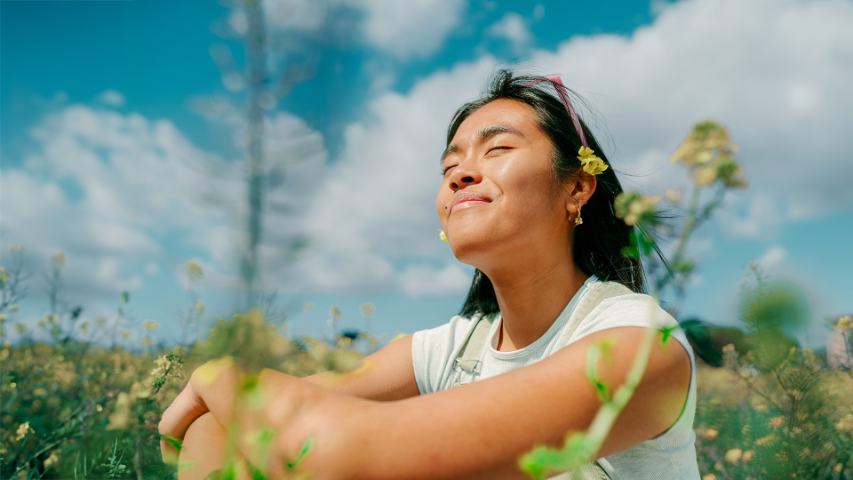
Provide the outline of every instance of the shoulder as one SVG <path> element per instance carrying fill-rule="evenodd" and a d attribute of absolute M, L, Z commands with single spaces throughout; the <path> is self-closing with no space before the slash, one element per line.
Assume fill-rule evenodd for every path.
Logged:
<path fill-rule="evenodd" d="M 601 300 L 589 313 L 585 318 L 581 319 L 578 328 L 578 334 L 589 333 L 605 328 L 620 326 L 641 326 L 657 328 L 679 324 L 670 313 L 663 309 L 653 296 L 642 293 L 628 292 Z"/>
<path fill-rule="evenodd" d="M 648 294 L 631 292 L 603 299 L 584 317 L 579 319 L 577 328 L 571 337 L 570 342 L 577 341 L 584 337 L 600 331 L 617 327 L 646 327 L 660 329 L 667 327 L 671 329 L 671 334 L 683 347 L 693 362 L 693 355 L 692 348 L 683 329 L 679 328 L 679 322 L 659 304 L 655 298 Z"/>
<path fill-rule="evenodd" d="M 473 328 L 479 316 L 468 317 L 455 315 L 448 322 L 431 328 L 415 331 L 412 335 L 412 362 L 417 383 L 421 394 L 436 391 L 444 374 Z"/>
<path fill-rule="evenodd" d="M 449 321 L 437 326 L 416 331 L 412 335 L 413 339 L 413 343 L 421 343 L 432 347 L 444 345 L 445 346 L 451 346 L 463 340 L 474 325 L 474 321 L 479 316 L 469 317 L 454 315 Z"/>

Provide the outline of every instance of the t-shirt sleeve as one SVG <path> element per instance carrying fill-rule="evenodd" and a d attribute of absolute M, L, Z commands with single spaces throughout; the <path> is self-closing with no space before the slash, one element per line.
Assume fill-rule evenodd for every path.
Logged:
<path fill-rule="evenodd" d="M 441 385 L 441 380 L 446 371 L 457 346 L 464 337 L 466 329 L 471 321 L 462 316 L 455 316 L 448 322 L 433 328 L 415 331 L 412 335 L 412 361 L 415 378 L 421 395 L 438 391 Z"/>
<path fill-rule="evenodd" d="M 604 299 L 579 325 L 571 341 L 576 341 L 592 333 L 610 328 L 624 326 L 637 326 L 652 327 L 658 329 L 665 326 L 672 327 L 678 327 L 678 322 L 649 295 L 645 294 L 632 293 Z M 676 328 L 671 333 L 671 337 L 679 342 L 687 352 L 693 365 L 695 361 L 692 349 L 682 328 Z"/>
<path fill-rule="evenodd" d="M 610 328 L 622 326 L 641 326 L 659 328 L 666 326 L 678 326 L 678 322 L 649 295 L 633 293 L 609 298 L 601 302 L 577 328 L 573 341 L 595 332 Z M 676 429 L 683 435 L 691 435 L 696 405 L 696 362 L 694 353 L 683 328 L 675 328 L 671 333 L 671 338 L 681 344 L 690 359 L 691 369 L 687 398 L 678 418 L 667 430 L 650 441 L 659 448 L 669 448 L 670 442 L 682 440 L 667 434 Z"/>

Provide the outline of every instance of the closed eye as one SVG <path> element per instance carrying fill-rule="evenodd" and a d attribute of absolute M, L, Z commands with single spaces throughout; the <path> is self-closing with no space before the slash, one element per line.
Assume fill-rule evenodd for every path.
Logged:
<path fill-rule="evenodd" d="M 494 146 L 496 147 L 492 147 L 487 150 L 486 155 L 490 155 L 489 154 L 494 151 L 511 150 L 515 147 L 507 146 Z M 456 165 L 452 165 L 452 166 L 445 167 L 441 172 L 442 177 L 446 176 L 446 174 L 449 170 L 455 166 Z"/>
<path fill-rule="evenodd" d="M 491 153 L 492 151 L 499 150 L 510 150 L 514 147 L 506 146 L 494 146 L 496 147 L 491 147 L 487 152 L 487 154 Z"/>

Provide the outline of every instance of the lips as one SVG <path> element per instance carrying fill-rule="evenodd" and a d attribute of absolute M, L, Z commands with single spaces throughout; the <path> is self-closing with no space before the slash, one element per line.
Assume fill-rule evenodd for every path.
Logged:
<path fill-rule="evenodd" d="M 482 195 L 472 192 L 463 192 L 465 191 L 457 193 L 454 197 L 453 202 L 450 210 L 452 211 L 459 208 L 466 208 L 478 204 L 491 202 L 491 199 Z"/>

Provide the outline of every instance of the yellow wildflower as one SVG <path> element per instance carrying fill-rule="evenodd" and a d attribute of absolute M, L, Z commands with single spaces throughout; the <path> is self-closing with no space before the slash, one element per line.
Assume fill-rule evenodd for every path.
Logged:
<path fill-rule="evenodd" d="M 375 306 L 370 303 L 366 303 L 361 305 L 361 311 L 364 316 L 369 316 L 373 314 L 375 310 Z"/>
<path fill-rule="evenodd" d="M 743 461 L 746 462 L 750 461 L 752 458 L 754 454 L 752 450 L 747 450 L 749 451 L 744 452 L 742 458 Z"/>
<path fill-rule="evenodd" d="M 736 464 L 742 457 L 742 450 L 738 448 L 734 448 L 727 451 L 724 456 L 726 460 L 731 463 Z"/>
<path fill-rule="evenodd" d="M 669 188 L 665 190 L 665 196 L 666 200 L 672 204 L 677 205 L 681 203 L 683 193 L 680 189 Z"/>
<path fill-rule="evenodd" d="M 51 452 L 51 454 L 44 461 L 44 465 L 46 468 L 58 462 L 58 457 L 57 450 L 55 450 Z"/>
<path fill-rule="evenodd" d="M 60 251 L 51 257 L 51 260 L 53 264 L 56 269 L 62 269 L 65 264 L 65 257 L 64 253 Z"/>
<path fill-rule="evenodd" d="M 155 359 L 155 368 L 150 371 L 150 376 L 156 378 L 164 375 L 169 368 L 171 363 L 165 355 L 162 355 Z"/>
<path fill-rule="evenodd" d="M 853 432 L 853 414 L 847 413 L 836 423 L 835 427 L 838 432 L 846 432 L 848 433 Z"/>
<path fill-rule="evenodd" d="M 147 330 L 151 331 L 156 329 L 159 327 L 159 323 L 155 321 L 151 320 L 147 320 L 143 322 L 143 327 Z"/>
<path fill-rule="evenodd" d="M 710 473 L 705 475 L 702 477 L 702 480 L 716 480 L 716 476 L 714 474 Z"/>
<path fill-rule="evenodd" d="M 769 424 L 771 427 L 776 428 L 780 427 L 784 422 L 784 417 L 782 416 L 777 416 L 770 419 Z"/>
<path fill-rule="evenodd" d="M 768 411 L 768 407 L 766 403 L 765 403 L 759 399 L 753 399 L 751 402 L 753 408 L 756 412 L 763 413 Z"/>
<path fill-rule="evenodd" d="M 16 441 L 20 441 L 29 433 L 34 433 L 29 424 L 29 422 L 23 422 L 18 428 L 16 432 Z"/>
<path fill-rule="evenodd" d="M 584 171 L 592 175 L 597 175 L 605 171 L 608 167 L 601 158 L 596 155 L 593 149 L 585 146 L 581 146 L 578 151 L 578 155 L 577 157 L 581 164 Z"/>
<path fill-rule="evenodd" d="M 627 225 L 634 225 L 638 223 L 642 220 L 647 221 L 653 220 L 657 211 L 656 205 L 660 200 L 660 196 L 645 196 L 635 192 L 623 192 L 618 195 L 614 201 L 614 207 L 617 217 L 622 218 Z"/>
<path fill-rule="evenodd" d="M 848 330 L 853 329 L 853 316 L 849 315 L 844 315 L 838 319 L 836 324 L 836 328 L 840 330 Z"/>
<path fill-rule="evenodd" d="M 186 274 L 190 281 L 195 281 L 200 280 L 203 276 L 204 272 L 201 263 L 196 260 L 190 259 L 186 264 L 185 268 Z"/>
<path fill-rule="evenodd" d="M 194 308 L 196 311 L 200 313 L 204 311 L 205 307 L 205 303 L 201 300 L 197 300 L 194 304 Z"/>
<path fill-rule="evenodd" d="M 109 416 L 109 421 L 106 430 L 123 429 L 129 425 L 130 419 L 130 409 L 132 401 L 131 397 L 125 392 L 120 392 L 115 403 L 115 409 Z"/>
<path fill-rule="evenodd" d="M 696 169 L 694 175 L 694 180 L 698 186 L 707 186 L 713 183 L 717 178 L 718 173 L 716 168 L 712 166 L 707 166 Z"/>

